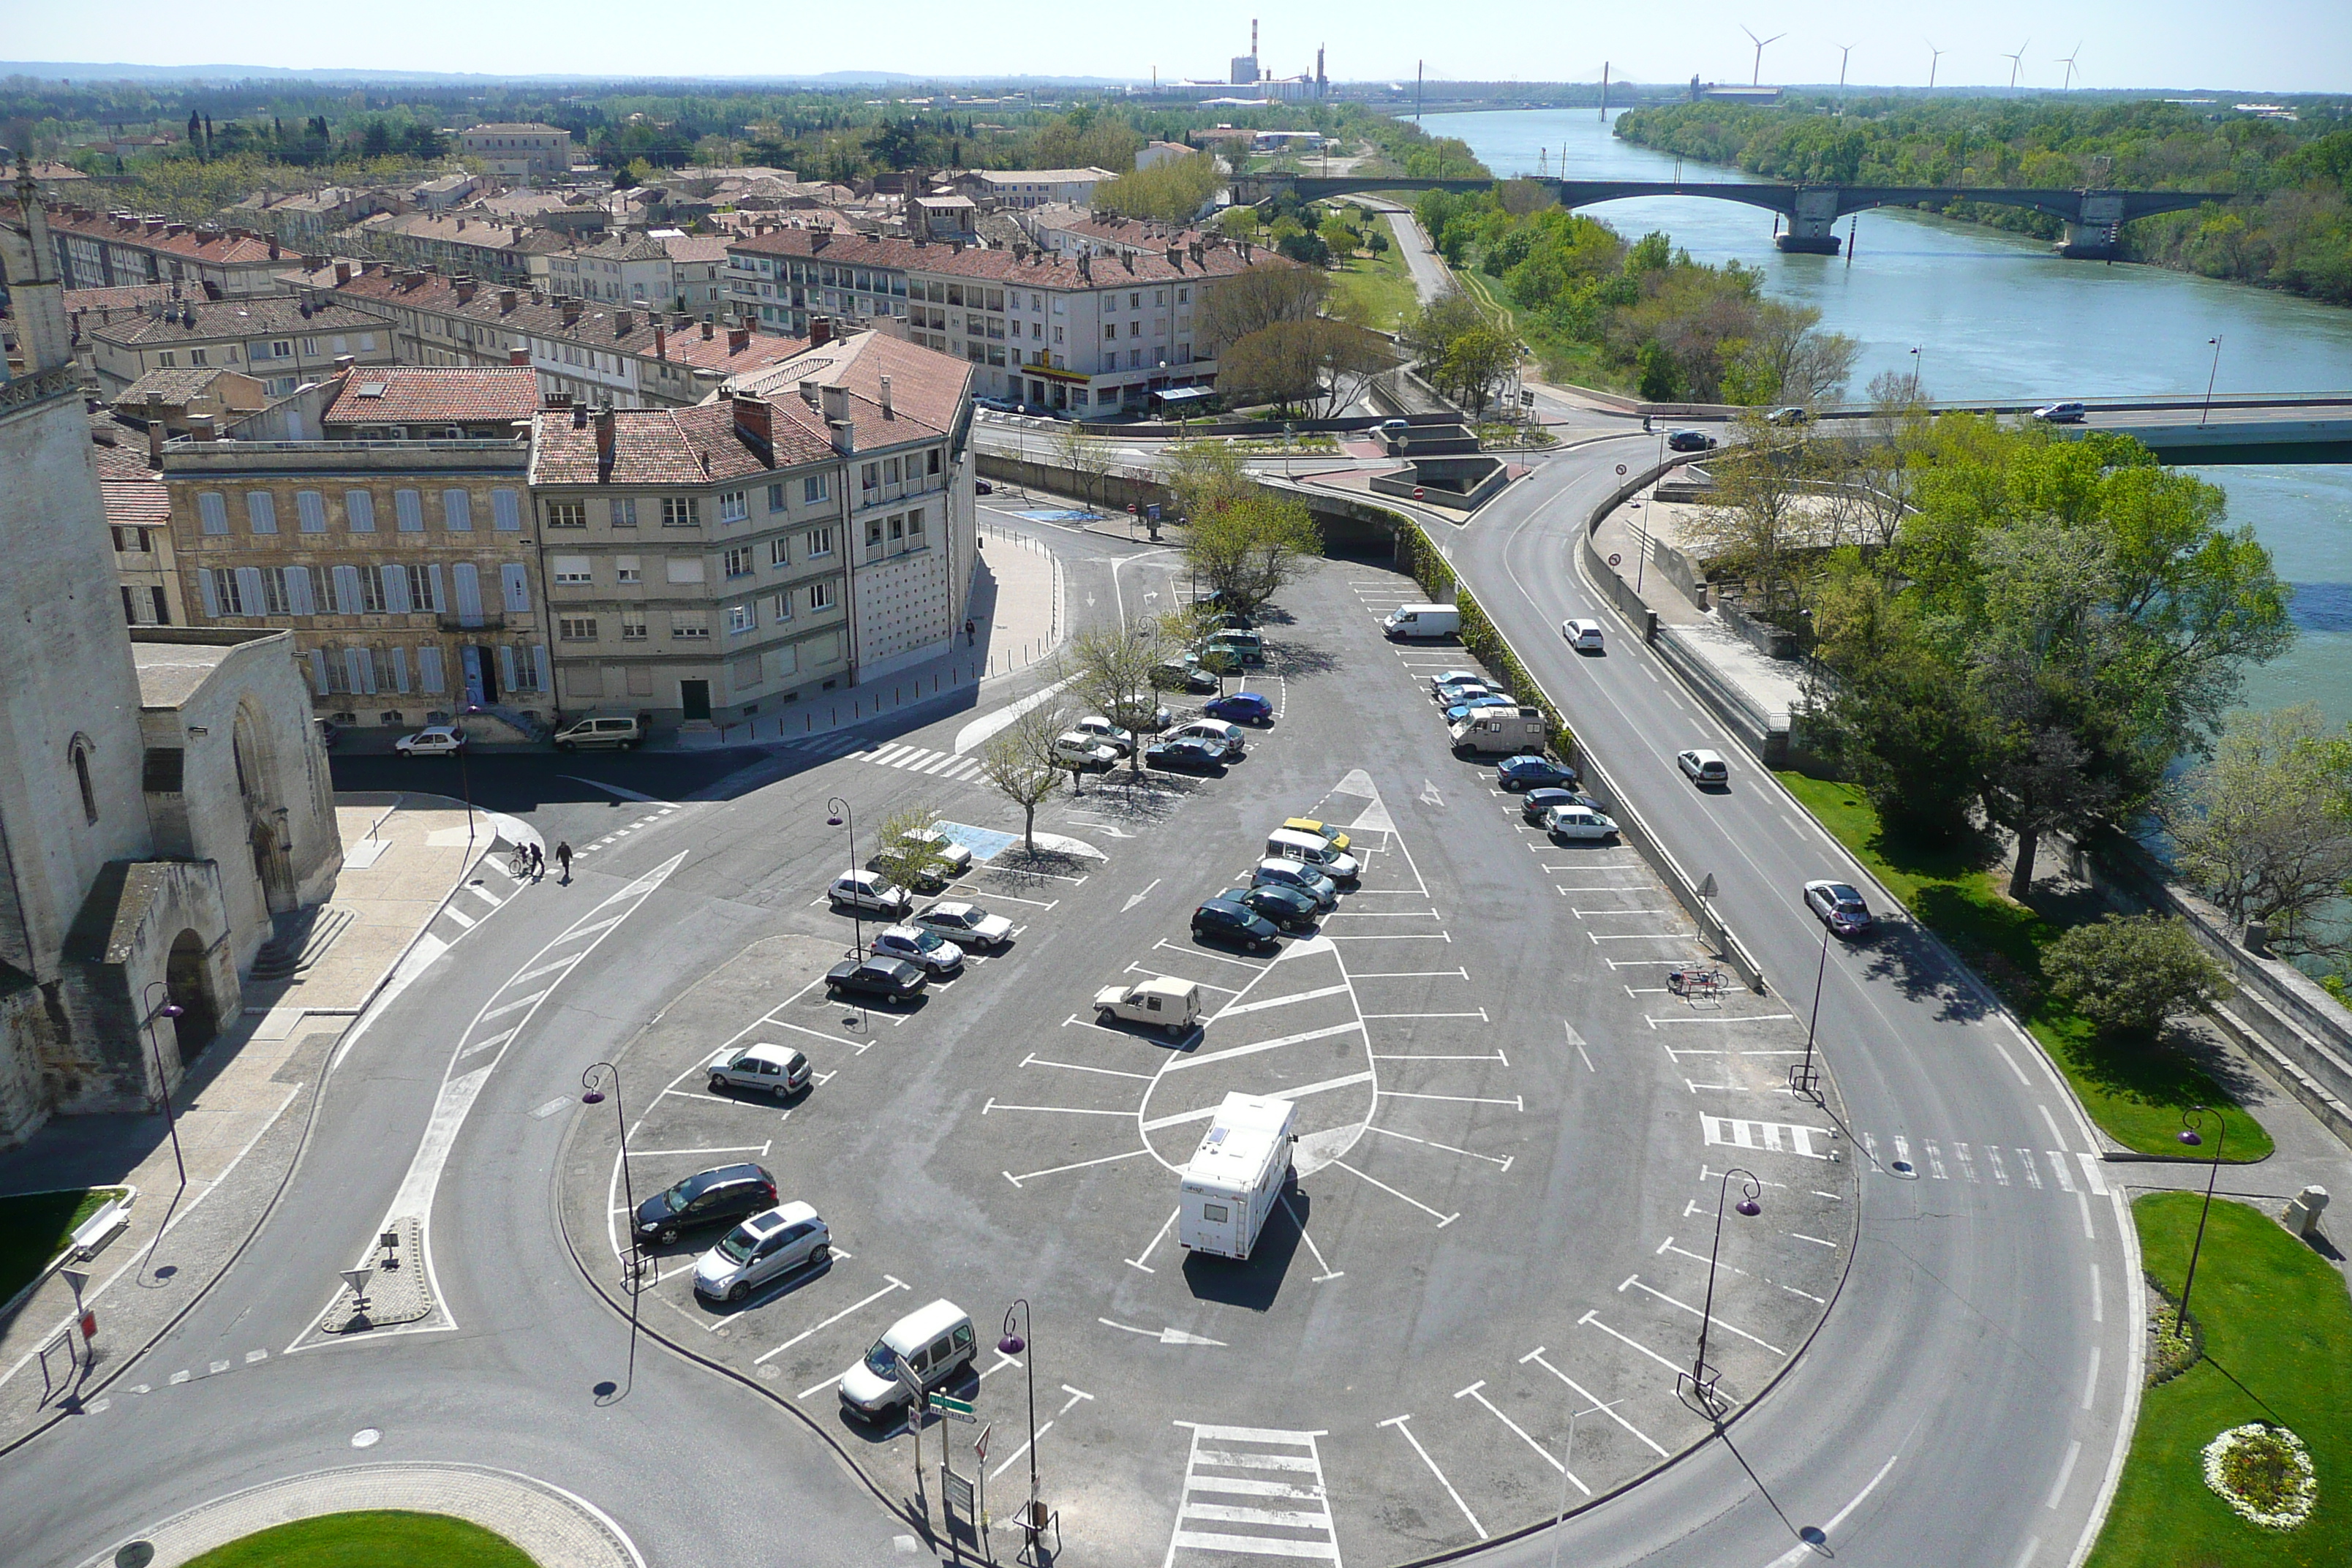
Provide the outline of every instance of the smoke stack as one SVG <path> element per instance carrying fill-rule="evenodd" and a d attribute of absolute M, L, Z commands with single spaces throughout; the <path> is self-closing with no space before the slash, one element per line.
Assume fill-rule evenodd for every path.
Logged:
<path fill-rule="evenodd" d="M 338 260 L 334 265 L 334 270 L 337 287 L 341 287 L 348 284 L 352 279 L 352 268 L 350 262 Z"/>
<path fill-rule="evenodd" d="M 163 463 L 163 447 L 168 434 L 159 408 L 151 407 L 145 431 L 148 453 L 148 465 L 151 469 L 161 470 Z"/>
<path fill-rule="evenodd" d="M 656 356 L 657 360 L 667 361 L 667 329 L 657 324 L 654 327 Z"/>
<path fill-rule="evenodd" d="M 502 289 L 499 294 L 499 305 L 501 314 L 511 312 L 517 307 L 518 300 L 517 291 L 512 289 Z"/>
<path fill-rule="evenodd" d="M 739 353 L 747 348 L 752 335 L 749 328 L 730 326 L 727 337 L 729 354 Z"/>
<path fill-rule="evenodd" d="M 739 393 L 733 399 L 734 424 L 739 433 L 758 442 L 764 447 L 772 446 L 772 422 L 771 406 L 764 399 Z"/>
<path fill-rule="evenodd" d="M 477 289 L 477 283 L 470 278 L 460 278 L 455 281 L 454 288 L 457 301 L 460 306 L 469 304 Z"/>
<path fill-rule="evenodd" d="M 343 354 L 335 357 L 332 362 L 334 374 L 337 378 L 348 376 L 357 364 L 356 355 Z"/>

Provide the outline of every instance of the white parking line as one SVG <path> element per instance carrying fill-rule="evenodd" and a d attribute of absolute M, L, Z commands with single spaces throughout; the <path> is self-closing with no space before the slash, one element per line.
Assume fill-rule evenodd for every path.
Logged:
<path fill-rule="evenodd" d="M 1078 1064 L 1065 1063 L 1040 1058 L 1033 1053 L 1020 1064 L 1024 1068 L 1032 1066 L 1060 1068 L 1107 1076 L 1114 1076 L 1150 1082 L 1153 1075 Z"/>
<path fill-rule="evenodd" d="M 1181 1206 L 1172 1210 L 1152 1238 L 1136 1258 L 1124 1259 L 1126 1263 L 1145 1272 L 1157 1272 L 1142 1260 L 1149 1257 L 1176 1221 L 1181 1213 Z"/>
<path fill-rule="evenodd" d="M 1481 1153 L 1379 1127 L 1367 1122 L 1365 1131 L 1445 1151 L 1496 1165 L 1500 1170 L 1508 1171 L 1516 1156 L 1497 1157 Z"/>
<path fill-rule="evenodd" d="M 1440 1482 L 1482 1542 L 1490 1539 L 1488 1532 L 1406 1426 L 1411 1417 L 1409 1414 L 1377 1423 L 1381 1426 L 1394 1426 L 1406 1439 L 1431 1472 Z"/>
<path fill-rule="evenodd" d="M 1344 983 L 1261 1001 L 1227 1005 L 1206 1021 L 1213 1023 L 1224 1018 L 1336 994 L 1347 994 L 1350 987 Z"/>
<path fill-rule="evenodd" d="M 1305 1085 L 1283 1088 L 1279 1092 L 1285 1100 L 1294 1100 L 1333 1089 L 1371 1081 L 1374 1076 L 1370 1070 Z M 1154 1119 L 1142 1123 L 1142 1130 L 1147 1132 L 1171 1126 L 1210 1120 L 1217 1113 L 1219 1107 L 1213 1106 Z M 1175 1065 L 1181 1066 L 1198 1065 L 1187 1062 Z"/>
<path fill-rule="evenodd" d="M 1531 1362 L 1542 1366 L 1589 1405 L 1596 1406 L 1634 1437 L 1648 1447 L 1662 1458 L 1669 1457 L 1667 1450 L 1639 1429 L 1615 1409 L 1614 1403 L 1606 1403 L 1554 1366 L 1546 1358 L 1547 1347 L 1538 1346 L 1536 1350 L 1519 1358 L 1520 1365 Z"/>
<path fill-rule="evenodd" d="M 755 1363 L 763 1363 L 824 1329 L 893 1292 L 911 1289 L 904 1283 L 886 1274 L 886 1286 L 782 1343 L 755 1358 Z"/>
<path fill-rule="evenodd" d="M 1351 1022 L 1274 1038 L 1187 1058 L 1169 1064 L 1165 1071 L 1171 1074 L 1221 1061 L 1354 1032 L 1362 1028 L 1360 1022 Z"/>
<path fill-rule="evenodd" d="M 1579 1326 L 1589 1326 L 1598 1329 L 1649 1358 L 1678 1376 L 1687 1369 L 1667 1359 L 1600 1321 L 1595 1310 L 1589 1311 L 1577 1321 Z"/>
<path fill-rule="evenodd" d="M 1701 1317 L 1715 1327 L 1757 1344 L 1777 1355 L 1785 1357 L 1787 1352 L 1755 1335 L 1685 1302 L 1643 1282 L 1636 1275 L 1628 1278 L 1617 1289 L 1621 1294 L 1628 1288 L 1638 1288 L 1654 1297 L 1695 1317 Z"/>
<path fill-rule="evenodd" d="M 1066 1107 L 1054 1107 L 997 1102 L 992 1097 L 985 1102 L 982 1112 L 983 1116 L 994 1111 L 1023 1111 L 1072 1114 L 1122 1118 L 1132 1117 L 1133 1110 L 1092 1110 Z"/>
<path fill-rule="evenodd" d="M 1482 1392 L 1486 1383 L 1483 1379 L 1454 1394 L 1454 1398 L 1472 1397 L 1523 1440 L 1533 1451 L 1589 1497 L 1591 1489 L 1565 1467 L 1563 1460 L 1554 1457 L 1513 1420 L 1492 1404 Z"/>
<path fill-rule="evenodd" d="M 1151 1154 L 1151 1150 L 1140 1149 L 1105 1157 L 1032 1172 L 1017 1176 L 1009 1172 L 1003 1172 L 1008 1181 L 1019 1188 L 1026 1181 L 1075 1170 L 1109 1163 Z"/>
<path fill-rule="evenodd" d="M 1437 1227 L 1442 1229 L 1459 1217 L 1459 1212 L 1444 1215 L 1404 1193 L 1382 1183 L 1340 1160 L 1332 1160 L 1331 1164 L 1357 1176 L 1361 1180 L 1429 1215 L 1437 1221 Z M 1286 1097 L 1292 1091 L 1285 1091 Z"/>

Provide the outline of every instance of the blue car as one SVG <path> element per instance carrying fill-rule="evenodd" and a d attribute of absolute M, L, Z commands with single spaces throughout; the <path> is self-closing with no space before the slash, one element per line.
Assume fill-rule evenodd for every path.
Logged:
<path fill-rule="evenodd" d="M 1540 787 L 1574 787 L 1579 782 L 1579 775 L 1573 768 L 1539 755 L 1517 755 L 1502 760 L 1496 766 L 1497 785 L 1502 789 L 1514 792 Z"/>
<path fill-rule="evenodd" d="M 1241 691 L 1219 697 L 1204 704 L 1202 710 L 1206 716 L 1225 721 L 1261 724 L 1271 723 L 1273 717 L 1273 706 L 1269 700 L 1255 692 Z"/>
<path fill-rule="evenodd" d="M 1444 721 L 1449 725 L 1460 722 L 1473 712 L 1485 708 L 1516 705 L 1511 699 L 1493 694 L 1472 698 L 1448 707 L 1444 711 Z"/>

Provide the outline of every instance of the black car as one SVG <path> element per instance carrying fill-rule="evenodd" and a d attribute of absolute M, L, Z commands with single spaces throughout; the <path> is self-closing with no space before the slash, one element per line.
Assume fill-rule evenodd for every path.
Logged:
<path fill-rule="evenodd" d="M 685 1230 L 713 1224 L 736 1221 L 774 1206 L 778 1201 L 777 1186 L 772 1174 L 756 1164 L 743 1163 L 715 1168 L 694 1174 L 639 1203 L 635 1214 L 635 1231 L 638 1241 L 669 1245 Z"/>
<path fill-rule="evenodd" d="M 868 958 L 863 961 L 846 960 L 830 968 L 825 978 L 829 994 L 858 994 L 893 1000 L 913 997 L 926 987 L 927 978 L 923 971 L 907 961 L 886 958 Z"/>
<path fill-rule="evenodd" d="M 1320 910 L 1317 900 L 1302 892 L 1271 883 L 1248 888 L 1228 889 L 1214 901 L 1236 903 L 1282 929 L 1295 931 L 1312 927 Z"/>
<path fill-rule="evenodd" d="M 1496 764 L 1496 783 L 1505 791 L 1517 791 L 1538 787 L 1574 787 L 1580 781 L 1576 769 L 1538 754 L 1526 754 L 1505 758 Z"/>
<path fill-rule="evenodd" d="M 1198 741 L 1179 739 L 1154 743 L 1145 750 L 1144 760 L 1148 766 L 1164 770 L 1204 773 L 1216 773 L 1222 771 L 1222 758 Z"/>
<path fill-rule="evenodd" d="M 1714 449 L 1718 444 L 1717 438 L 1703 432 L 1690 429 L 1677 429 L 1668 435 L 1666 444 L 1669 449 L 1678 452 L 1697 452 Z"/>
<path fill-rule="evenodd" d="M 975 495 L 990 495 L 993 493 L 993 486 L 988 481 L 976 479 L 973 484 L 973 491 Z"/>
<path fill-rule="evenodd" d="M 1195 936 L 1234 942 L 1252 950 L 1270 949 L 1278 944 L 1276 925 L 1238 902 L 1221 897 L 1200 905 L 1192 916 L 1191 930 Z"/>
<path fill-rule="evenodd" d="M 1558 787 L 1540 787 L 1528 790 L 1523 799 L 1522 813 L 1524 819 L 1531 826 L 1543 826 L 1546 814 L 1552 807 L 1561 805 L 1579 805 L 1596 810 L 1601 809 L 1600 803 L 1591 796 L 1578 790 Z"/>

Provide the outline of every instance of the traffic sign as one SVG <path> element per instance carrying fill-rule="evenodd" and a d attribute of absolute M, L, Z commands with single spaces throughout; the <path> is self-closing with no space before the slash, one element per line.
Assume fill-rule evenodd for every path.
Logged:
<path fill-rule="evenodd" d="M 982 1462 L 986 1459 L 989 1441 L 992 1429 L 992 1424 L 984 1425 L 972 1444 L 976 1460 Z"/>
<path fill-rule="evenodd" d="M 929 1396 L 929 1407 L 950 1419 L 970 1424 L 976 1421 L 971 1403 L 935 1393 Z"/>
<path fill-rule="evenodd" d="M 1717 884 L 1715 877 L 1711 872 L 1706 875 L 1696 889 L 1696 896 L 1702 899 L 1711 899 L 1717 896 Z"/>
<path fill-rule="evenodd" d="M 1622 563 L 1622 553 L 1612 552 L 1608 559 L 1608 563 L 1613 568 Z"/>
<path fill-rule="evenodd" d="M 1628 472 L 1626 465 L 1621 463 L 1615 466 L 1615 473 L 1620 477 L 1623 476 Z"/>

